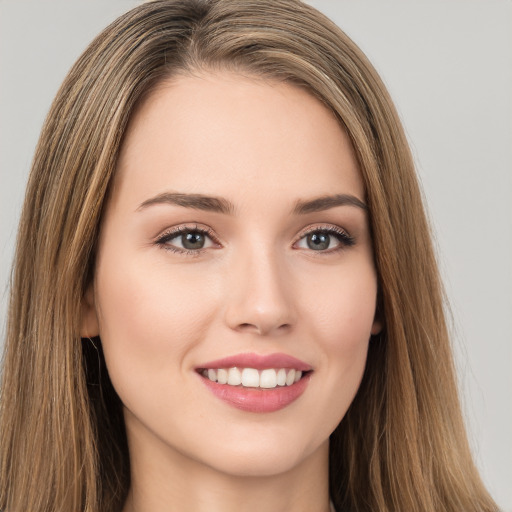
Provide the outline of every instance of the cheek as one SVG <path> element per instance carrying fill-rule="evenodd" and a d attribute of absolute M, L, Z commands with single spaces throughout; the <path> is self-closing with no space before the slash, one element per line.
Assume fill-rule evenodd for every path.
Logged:
<path fill-rule="evenodd" d="M 208 295 L 204 280 L 185 272 L 173 272 L 166 265 L 150 264 L 142 257 L 124 261 L 120 257 L 111 262 L 106 256 L 98 263 L 96 281 L 96 306 L 100 328 L 100 335 L 110 375 L 116 388 L 129 379 L 145 382 L 151 376 L 169 379 L 170 368 L 177 376 L 183 369 L 183 364 L 187 354 L 202 338 L 210 317 L 214 314 L 213 307 L 214 301 Z"/>
<path fill-rule="evenodd" d="M 324 400 L 323 408 L 329 410 L 328 414 L 332 420 L 331 426 L 336 426 L 345 414 L 357 392 L 365 369 L 368 348 L 375 312 L 377 289 L 375 272 L 372 265 L 367 264 L 357 268 L 352 267 L 346 272 L 341 271 L 331 277 L 330 282 L 324 281 L 323 293 L 315 293 L 304 314 L 308 315 L 311 339 L 316 339 L 323 357 L 320 367 L 326 369 L 321 383 Z"/>
<path fill-rule="evenodd" d="M 375 316 L 377 289 L 375 270 L 372 264 L 363 260 L 360 264 L 349 266 L 336 272 L 331 272 L 329 278 L 321 279 L 322 286 L 317 288 L 310 296 L 307 307 L 303 311 L 310 319 L 310 323 L 316 330 L 317 337 L 311 331 L 311 336 L 321 339 L 328 353 L 342 352 L 349 355 L 353 352 L 357 354 L 361 345 L 364 345 L 369 340 Z"/>

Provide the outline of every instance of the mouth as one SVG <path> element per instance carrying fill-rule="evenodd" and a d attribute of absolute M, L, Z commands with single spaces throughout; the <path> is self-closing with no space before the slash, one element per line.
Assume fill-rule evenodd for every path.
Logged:
<path fill-rule="evenodd" d="M 215 396 L 228 404 L 240 410 L 259 413 L 276 411 L 285 408 L 300 397 L 306 389 L 313 371 L 312 367 L 304 362 L 285 354 L 274 354 L 263 356 L 255 354 L 241 354 L 201 365 L 195 370 L 205 385 Z"/>
<path fill-rule="evenodd" d="M 232 367 L 230 368 L 206 368 L 198 369 L 198 373 L 210 381 L 229 386 L 246 388 L 273 389 L 279 387 L 291 386 L 311 372 L 304 372 L 298 369 L 280 368 L 269 368 L 261 370 L 255 368 L 245 367 L 247 368 Z"/>

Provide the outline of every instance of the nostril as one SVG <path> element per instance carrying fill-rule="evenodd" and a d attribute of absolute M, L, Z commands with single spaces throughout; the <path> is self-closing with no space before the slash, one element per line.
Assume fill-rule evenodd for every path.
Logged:
<path fill-rule="evenodd" d="M 252 331 L 256 332 L 260 332 L 260 330 L 256 325 L 249 323 L 240 323 L 236 328 L 237 331 L 242 332 L 252 332 Z"/>
<path fill-rule="evenodd" d="M 252 332 L 257 333 L 261 335 L 269 334 L 271 332 L 279 332 L 283 333 L 288 331 L 292 326 L 290 323 L 285 323 L 278 325 L 274 327 L 270 324 L 266 326 L 263 321 L 261 324 L 256 324 L 245 322 L 246 323 L 241 323 L 235 328 L 240 332 Z"/>

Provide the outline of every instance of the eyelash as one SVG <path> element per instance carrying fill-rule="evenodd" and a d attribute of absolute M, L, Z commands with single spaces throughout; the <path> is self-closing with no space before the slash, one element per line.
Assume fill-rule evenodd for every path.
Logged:
<path fill-rule="evenodd" d="M 197 233 L 209 237 L 215 245 L 220 246 L 220 243 L 214 233 L 210 228 L 202 228 L 197 225 L 193 226 L 188 226 L 180 226 L 171 229 L 165 232 L 156 239 L 155 243 L 160 246 L 165 250 L 166 250 L 187 256 L 197 257 L 205 250 L 204 248 L 192 250 L 193 249 L 180 248 L 167 243 L 183 234 L 192 233 Z"/>
<path fill-rule="evenodd" d="M 208 237 L 217 246 L 221 245 L 214 233 L 210 228 L 204 228 L 197 225 L 193 226 L 187 226 L 185 225 L 170 229 L 162 234 L 155 240 L 155 244 L 169 251 L 187 256 L 197 257 L 203 253 L 207 248 L 193 249 L 179 248 L 168 243 L 181 235 L 189 233 L 198 233 Z M 340 227 L 331 225 L 324 225 L 320 226 L 314 226 L 301 233 L 294 245 L 312 233 L 320 233 L 335 237 L 341 243 L 337 247 L 330 249 L 319 251 L 312 250 L 309 252 L 316 252 L 320 255 L 331 254 L 345 249 L 354 245 L 356 241 L 353 237 Z"/>
<path fill-rule="evenodd" d="M 343 229 L 337 226 L 331 225 L 323 225 L 321 226 L 314 226 L 301 233 L 296 243 L 313 233 L 320 233 L 335 237 L 340 243 L 337 247 L 321 251 L 316 251 L 312 250 L 309 252 L 317 253 L 317 255 L 323 255 L 332 254 L 346 249 L 353 246 L 356 242 L 355 238 L 350 235 Z"/>

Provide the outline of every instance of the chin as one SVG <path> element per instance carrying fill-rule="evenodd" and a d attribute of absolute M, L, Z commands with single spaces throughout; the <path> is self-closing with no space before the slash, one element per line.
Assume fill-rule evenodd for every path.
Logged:
<path fill-rule="evenodd" d="M 219 454 L 217 450 L 204 453 L 203 463 L 217 471 L 231 476 L 263 478 L 272 477 L 290 472 L 306 463 L 314 457 L 328 457 L 328 439 L 324 441 L 308 442 L 295 439 L 288 434 L 284 436 L 271 437 L 262 435 L 255 437 L 251 440 L 234 440 L 224 446 Z"/>

